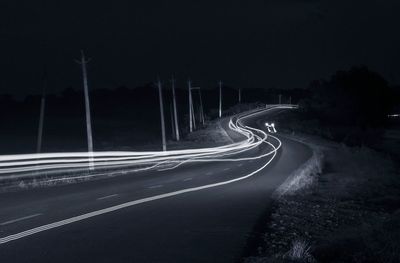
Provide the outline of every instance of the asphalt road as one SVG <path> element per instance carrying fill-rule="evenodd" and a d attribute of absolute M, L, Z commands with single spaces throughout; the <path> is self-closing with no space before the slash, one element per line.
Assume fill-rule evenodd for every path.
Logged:
<path fill-rule="evenodd" d="M 273 156 L 247 161 L 187 164 L 173 170 L 161 171 L 151 171 L 75 184 L 10 193 L 0 194 L 0 238 L 6 237 L 52 223 L 125 204 L 127 207 L 119 207 L 113 211 L 89 217 L 57 227 L 53 227 L 32 235 L 22 235 L 18 239 L 0 244 L 0 262 L 203 262 L 234 262 L 239 259 L 256 223 L 262 214 L 268 213 L 272 202 L 271 196 L 274 191 L 288 176 L 311 156 L 311 150 L 303 144 L 281 137 L 282 147 L 275 159 L 263 170 L 251 177 L 240 181 L 207 189 L 179 194 L 156 200 L 136 203 L 131 202 L 181 190 L 225 181 L 243 176 L 263 166 Z M 266 114 L 245 119 L 246 125 L 257 127 L 264 120 L 273 120 L 273 116 L 282 110 L 275 110 Z M 244 157 L 253 156 L 272 150 L 265 144 L 256 149 L 240 154 Z M 237 135 L 227 131 L 234 140 L 238 140 Z"/>

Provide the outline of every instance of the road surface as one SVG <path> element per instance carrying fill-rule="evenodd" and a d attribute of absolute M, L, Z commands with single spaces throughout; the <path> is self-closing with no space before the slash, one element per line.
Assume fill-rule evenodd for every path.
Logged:
<path fill-rule="evenodd" d="M 268 213 L 272 202 L 271 197 L 272 193 L 288 176 L 311 156 L 311 150 L 303 144 L 281 137 L 282 147 L 272 161 L 272 155 L 264 158 L 234 162 L 195 163 L 183 165 L 173 170 L 144 172 L 75 184 L 10 193 L 0 194 L 0 241 L 0 262 L 206 262 L 234 262 L 239 260 L 255 225 L 262 215 Z M 147 199 L 169 193 L 177 193 L 181 190 L 228 181 L 243 176 L 264 166 L 267 162 L 271 162 L 263 170 L 246 179 L 220 186 L 173 195 L 154 200 Z M 276 109 L 262 115 L 257 115 L 246 119 L 244 123 L 249 126 L 256 127 L 265 120 L 273 120 L 273 116 L 282 110 Z M 242 153 L 240 157 L 255 156 L 272 149 L 264 144 L 256 149 Z M 228 134 L 236 141 L 238 136 L 227 129 Z M 86 215 L 107 209 L 115 210 L 104 213 Z M 41 231 L 31 235 L 30 231 L 34 231 L 39 227 Z M 55 226 L 56 222 L 64 222 L 60 227 Z M 9 236 L 15 237 L 10 241 L 6 241 Z"/>

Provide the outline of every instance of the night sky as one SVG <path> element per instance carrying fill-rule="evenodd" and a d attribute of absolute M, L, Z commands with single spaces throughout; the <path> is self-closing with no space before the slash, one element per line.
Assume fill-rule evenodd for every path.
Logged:
<path fill-rule="evenodd" d="M 304 88 L 313 79 L 326 78 L 337 70 L 363 64 L 380 73 L 392 84 L 399 84 L 400 60 L 400 0 L 394 0 L 247 0 L 151 1 L 64 1 L 2 0 L 0 4 L 0 81 L 1 93 L 11 93 L 18 96 L 40 92 L 43 64 L 47 64 L 51 92 L 58 92 L 68 87 L 81 88 L 80 66 L 73 61 L 79 58 L 82 47 L 92 60 L 89 66 L 90 88 L 112 88 L 122 85 L 134 87 L 154 80 L 158 76 L 166 80 L 173 72 L 182 82 L 190 76 L 197 85 L 212 87 L 220 78 L 229 85 L 237 87 L 282 88 Z"/>

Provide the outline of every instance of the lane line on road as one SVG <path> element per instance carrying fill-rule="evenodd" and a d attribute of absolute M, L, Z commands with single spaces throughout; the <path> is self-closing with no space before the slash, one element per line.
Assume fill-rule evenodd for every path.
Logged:
<path fill-rule="evenodd" d="M 49 230 L 84 220 L 101 215 L 106 214 L 129 207 L 145 203 L 180 195 L 186 193 L 195 192 L 203 190 L 226 185 L 241 181 L 251 177 L 259 172 L 269 165 L 276 156 L 278 149 L 282 147 L 282 142 L 276 137 L 269 135 L 268 137 L 275 139 L 279 144 L 276 146 L 266 140 L 266 133 L 261 130 L 245 126 L 245 128 L 262 133 L 264 136 L 263 138 L 253 133 L 253 137 L 255 136 L 263 140 L 261 141 L 271 146 L 273 150 L 270 152 L 261 155 L 255 158 L 261 158 L 270 156 L 269 160 L 265 162 L 262 166 L 243 176 L 233 179 L 216 183 L 200 186 L 187 188 L 180 190 L 157 195 L 136 200 L 128 202 L 102 209 L 76 216 L 37 227 L 3 237 L 0 237 L 0 244 L 4 244 L 16 240 Z"/>
<path fill-rule="evenodd" d="M 160 188 L 164 186 L 162 185 L 156 185 L 148 187 L 150 189 Z"/>
<path fill-rule="evenodd" d="M 259 168 L 248 174 L 244 176 L 226 181 L 221 182 L 197 187 L 188 188 L 176 191 L 149 197 L 128 202 L 118 205 L 95 211 L 84 214 L 44 225 L 31 229 L 25 231 L 0 238 L 0 244 L 3 244 L 29 236 L 42 232 L 56 228 L 66 225 L 84 220 L 101 215 L 106 214 L 129 207 L 141 204 L 175 196 L 191 192 L 193 192 L 225 185 L 244 180 L 256 174 L 262 170 L 270 164 L 277 154 L 277 150 L 282 146 L 280 140 L 275 137 L 278 140 L 279 144 L 276 148 L 273 144 L 266 141 L 267 144 L 271 145 L 274 149 L 272 157 L 263 165 Z"/>
<path fill-rule="evenodd" d="M 35 214 L 19 218 L 11 220 L 1 223 L 0 222 L 0 226 L 4 226 L 7 225 L 21 221 L 29 219 L 35 217 L 42 215 L 41 213 L 36 213 L 38 214 Z"/>
<path fill-rule="evenodd" d="M 182 181 L 188 181 L 192 180 L 192 178 L 186 178 Z"/>
<path fill-rule="evenodd" d="M 223 171 L 227 171 L 231 169 L 228 167 L 229 168 L 224 168 Z"/>
<path fill-rule="evenodd" d="M 97 200 L 102 200 L 114 197 L 118 196 L 118 194 L 114 194 L 110 195 L 97 198 Z"/>

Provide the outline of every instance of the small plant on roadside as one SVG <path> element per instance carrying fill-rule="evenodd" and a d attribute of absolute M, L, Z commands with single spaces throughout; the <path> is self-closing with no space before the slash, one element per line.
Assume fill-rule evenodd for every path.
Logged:
<path fill-rule="evenodd" d="M 293 241 L 292 246 L 288 252 L 284 255 L 284 258 L 289 260 L 293 262 L 297 262 L 312 263 L 316 262 L 310 252 L 311 248 L 310 244 L 305 240 L 301 239 L 300 239 Z"/>

